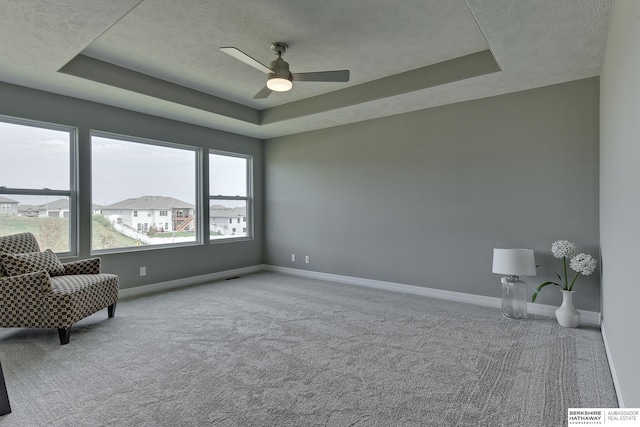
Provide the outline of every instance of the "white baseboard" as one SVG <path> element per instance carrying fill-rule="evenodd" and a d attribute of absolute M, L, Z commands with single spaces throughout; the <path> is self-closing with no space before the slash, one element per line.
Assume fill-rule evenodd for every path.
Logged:
<path fill-rule="evenodd" d="M 624 400 L 617 373 L 614 365 L 609 346 L 606 333 L 605 323 L 604 320 L 601 324 L 601 331 L 604 343 L 605 351 L 607 358 L 612 377 L 617 398 L 619 407 L 621 408 L 625 408 Z"/>
<path fill-rule="evenodd" d="M 208 282 L 225 279 L 241 275 L 253 273 L 265 270 L 263 265 L 252 266 L 229 270 L 203 275 L 145 285 L 131 288 L 120 289 L 118 297 L 122 299 L 135 297 L 148 294 L 201 284 Z"/>
<path fill-rule="evenodd" d="M 406 293 L 448 300 L 473 304 L 497 308 L 501 308 L 501 299 L 499 298 L 437 289 L 376 280 L 311 271 L 277 266 L 265 265 L 264 270 L 310 278 L 373 288 Z M 557 307 L 548 305 L 533 303 L 527 303 L 527 307 L 528 313 L 552 317 L 554 317 Z M 585 324 L 596 325 L 600 325 L 600 313 L 582 310 L 578 310 L 581 314 L 581 322 Z"/>

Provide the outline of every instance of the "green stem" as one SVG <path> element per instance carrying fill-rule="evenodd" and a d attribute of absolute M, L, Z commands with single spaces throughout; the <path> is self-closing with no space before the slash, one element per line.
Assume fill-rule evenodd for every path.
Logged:
<path fill-rule="evenodd" d="M 569 286 L 567 271 L 567 268 L 566 257 L 563 257 L 564 271 L 564 281 L 565 289 L 570 291 Z M 575 279 L 574 280 L 575 282 Z"/>
<path fill-rule="evenodd" d="M 574 277 L 568 290 L 570 291 L 574 290 L 573 289 L 574 284 L 580 273 L 578 272 L 576 272 L 576 275 Z"/>

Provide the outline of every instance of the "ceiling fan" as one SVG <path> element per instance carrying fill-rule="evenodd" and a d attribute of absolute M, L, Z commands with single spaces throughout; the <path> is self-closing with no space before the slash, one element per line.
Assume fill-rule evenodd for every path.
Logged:
<path fill-rule="evenodd" d="M 253 99 L 260 99 L 268 97 L 272 91 L 281 92 L 286 92 L 292 88 L 292 81 L 334 82 L 348 82 L 350 75 L 349 70 L 328 71 L 299 73 L 291 73 L 289 70 L 289 64 L 281 58 L 286 51 L 288 47 L 285 43 L 279 42 L 275 42 L 270 47 L 278 58 L 271 62 L 269 67 L 266 66 L 235 47 L 221 47 L 220 50 L 249 65 L 267 74 L 268 74 L 266 86 L 255 95 Z"/>

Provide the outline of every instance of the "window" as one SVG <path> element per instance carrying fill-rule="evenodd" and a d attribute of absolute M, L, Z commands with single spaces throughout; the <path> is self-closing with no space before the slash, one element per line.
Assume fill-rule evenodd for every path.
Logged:
<path fill-rule="evenodd" d="M 225 239 L 251 238 L 251 220 L 252 216 L 251 209 L 251 181 L 252 157 L 245 155 L 215 151 L 209 151 L 209 202 L 210 240 Z M 230 227 L 234 222 L 243 225 L 240 227 Z M 244 232 L 237 232 L 241 228 Z"/>
<path fill-rule="evenodd" d="M 51 249 L 55 252 L 73 256 L 77 253 L 76 234 L 76 167 L 75 163 L 76 149 L 76 132 L 74 128 L 4 117 L 0 116 L 0 201 L 2 205 L 0 212 L 0 235 L 7 235 L 25 232 L 33 233 L 42 249 Z"/>
<path fill-rule="evenodd" d="M 193 244 L 201 241 L 198 210 L 199 200 L 200 149 L 176 144 L 92 132 L 91 138 L 92 156 L 92 187 L 93 203 L 97 210 L 92 222 L 92 250 L 138 250 L 153 247 Z M 160 216 L 167 217 L 160 222 Z M 157 225 L 164 223 L 164 228 Z"/>

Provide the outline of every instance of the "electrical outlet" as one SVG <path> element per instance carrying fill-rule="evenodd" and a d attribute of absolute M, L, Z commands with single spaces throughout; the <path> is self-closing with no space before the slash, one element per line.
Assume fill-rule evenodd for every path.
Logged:
<path fill-rule="evenodd" d="M 295 262 L 296 258 L 295 254 L 292 254 L 291 257 L 291 261 L 294 262 Z"/>
<path fill-rule="evenodd" d="M 141 266 L 140 269 L 140 276 L 146 276 L 146 266 Z"/>
<path fill-rule="evenodd" d="M 307 256 L 305 256 L 305 263 L 308 264 L 310 263 L 310 258 L 307 254 Z"/>

